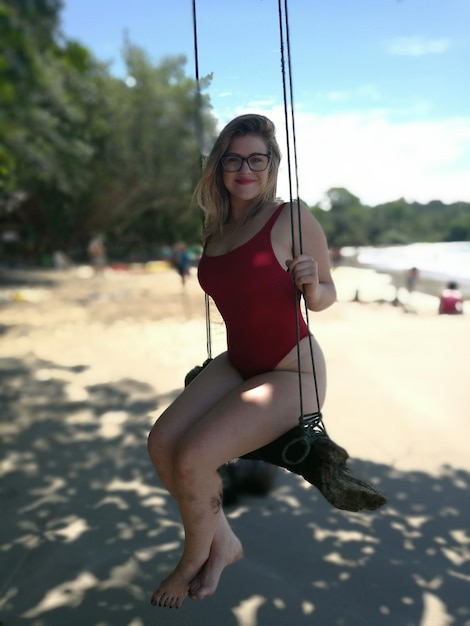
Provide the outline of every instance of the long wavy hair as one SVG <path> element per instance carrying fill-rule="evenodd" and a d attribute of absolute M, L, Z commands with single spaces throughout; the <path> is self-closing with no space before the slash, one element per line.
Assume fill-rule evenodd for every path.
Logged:
<path fill-rule="evenodd" d="M 211 151 L 206 160 L 201 178 L 194 192 L 194 200 L 202 208 L 205 216 L 203 234 L 204 242 L 215 232 L 220 232 L 230 216 L 230 195 L 224 184 L 221 159 L 228 150 L 234 137 L 251 134 L 260 136 L 266 143 L 268 152 L 271 156 L 268 167 L 268 175 L 266 188 L 256 200 L 246 219 L 248 219 L 258 212 L 264 203 L 275 200 L 279 165 L 281 158 L 280 150 L 275 135 L 275 126 L 267 117 L 257 114 L 246 114 L 237 117 L 226 125 L 219 135 Z"/>

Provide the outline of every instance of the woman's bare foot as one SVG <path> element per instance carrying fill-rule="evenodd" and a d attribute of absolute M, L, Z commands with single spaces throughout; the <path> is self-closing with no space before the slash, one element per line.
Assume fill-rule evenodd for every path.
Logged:
<path fill-rule="evenodd" d="M 190 583 L 198 569 L 192 569 L 185 567 L 181 561 L 173 572 L 165 579 L 161 582 L 158 588 L 151 597 L 151 605 L 169 608 L 179 608 L 188 594 Z"/>
<path fill-rule="evenodd" d="M 191 582 L 189 586 L 188 595 L 193 600 L 201 600 L 213 594 L 217 588 L 221 574 L 225 567 L 234 563 L 243 557 L 243 550 L 241 542 L 226 524 L 225 528 L 217 533 L 212 544 L 209 557 L 201 570 Z"/>

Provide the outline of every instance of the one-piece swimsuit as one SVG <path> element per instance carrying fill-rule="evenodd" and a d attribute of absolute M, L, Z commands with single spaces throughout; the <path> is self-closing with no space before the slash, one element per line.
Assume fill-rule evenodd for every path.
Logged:
<path fill-rule="evenodd" d="M 247 242 L 225 254 L 212 256 L 204 250 L 198 266 L 198 277 L 201 287 L 214 301 L 225 323 L 227 338 L 228 357 L 244 379 L 275 369 L 281 360 L 310 332 L 300 309 L 300 291 L 295 287 L 291 274 L 280 265 L 272 247 L 271 234 L 273 226 L 285 205 L 281 204 L 274 212 L 263 227 Z M 299 327 L 299 334 L 297 338 L 297 323 Z"/>

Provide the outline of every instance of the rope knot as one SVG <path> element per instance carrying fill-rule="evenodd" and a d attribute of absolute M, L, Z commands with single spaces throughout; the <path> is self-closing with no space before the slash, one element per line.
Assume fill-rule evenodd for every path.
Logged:
<path fill-rule="evenodd" d="M 324 425 L 322 421 L 322 416 L 321 412 L 316 412 L 310 414 L 299 416 L 299 424 L 296 428 L 298 435 L 291 440 L 282 450 L 282 458 L 285 463 L 291 465 L 299 464 L 306 459 L 315 440 L 319 438 L 328 436 Z"/>

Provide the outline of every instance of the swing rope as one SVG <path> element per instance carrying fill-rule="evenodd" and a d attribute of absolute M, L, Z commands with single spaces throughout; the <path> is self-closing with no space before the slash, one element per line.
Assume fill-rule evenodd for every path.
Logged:
<path fill-rule="evenodd" d="M 375 510 L 385 504 L 386 498 L 370 485 L 352 475 L 346 465 L 348 453 L 330 439 L 323 424 L 321 415 L 313 346 L 311 333 L 307 334 L 309 338 L 312 369 L 318 411 L 304 416 L 300 350 L 300 322 L 301 306 L 297 287 L 293 281 L 296 315 L 297 358 L 299 375 L 300 415 L 298 425 L 268 444 L 241 457 L 248 460 L 261 461 L 284 468 L 303 477 L 308 482 L 318 488 L 325 498 L 336 508 L 351 511 L 359 511 L 363 509 Z M 281 46 L 281 63 L 283 80 L 284 108 L 286 126 L 291 225 L 292 255 L 296 257 L 294 218 L 294 203 L 292 189 L 292 178 L 295 173 L 299 252 L 302 253 L 301 210 L 298 179 L 291 63 L 287 1 L 285 0 L 283 13 L 282 0 L 278 0 Z M 201 158 L 201 171 L 203 163 L 203 135 L 197 37 L 196 0 L 193 0 L 193 20 L 197 91 L 196 98 L 196 122 Z M 186 375 L 185 382 L 186 387 L 212 359 L 212 349 L 210 307 L 210 297 L 205 294 L 207 350 L 208 357 L 202 366 L 197 366 Z M 285 75 L 284 38 L 287 42 L 287 54 L 289 74 L 290 118 L 289 122 L 287 88 Z M 305 286 L 302 291 L 305 308 L 305 321 L 309 328 L 308 308 Z M 293 155 L 291 159 L 291 140 L 293 145 Z"/>
<path fill-rule="evenodd" d="M 197 19 L 196 0 L 192 0 L 193 32 L 195 70 L 196 92 L 195 114 L 196 122 L 196 132 L 200 155 L 200 166 L 201 172 L 203 167 L 203 126 L 201 116 L 202 106 L 202 102 L 200 84 L 199 63 L 198 44 L 198 34 Z M 210 301 L 209 296 L 206 292 L 205 298 L 206 341 L 207 361 L 212 360 L 212 335 L 210 313 Z"/>
<path fill-rule="evenodd" d="M 290 207 L 291 225 L 292 255 L 296 256 L 295 242 L 294 209 L 295 204 L 298 227 L 299 254 L 303 254 L 303 244 L 301 222 L 301 206 L 300 201 L 294 106 L 290 34 L 287 0 L 278 0 L 282 83 L 283 89 L 284 112 L 287 152 L 287 163 Z M 297 354 L 300 409 L 299 424 L 303 432 L 301 436 L 295 439 L 285 448 L 283 454 L 285 462 L 292 461 L 288 457 L 289 448 L 300 444 L 304 444 L 304 453 L 295 459 L 297 463 L 305 459 L 309 452 L 311 437 L 318 435 L 319 431 L 327 434 L 322 422 L 318 384 L 311 333 L 308 334 L 310 355 L 315 394 L 318 410 L 310 414 L 304 414 L 304 405 L 301 366 L 300 335 L 300 309 L 297 305 L 297 288 L 294 283 L 294 296 L 296 303 L 296 320 Z M 305 286 L 302 291 L 304 307 L 304 313 L 306 324 L 309 329 L 309 314 L 307 302 Z M 293 180 L 295 180 L 295 201 L 293 191 Z"/>
<path fill-rule="evenodd" d="M 292 255 L 296 257 L 295 240 L 295 219 L 294 206 L 296 206 L 298 229 L 299 254 L 302 254 L 303 247 L 301 223 L 301 208 L 299 194 L 299 182 L 296 143 L 290 38 L 287 0 L 278 0 L 280 48 L 285 127 L 287 148 L 287 161 L 289 189 Z M 304 399 L 301 366 L 300 335 L 300 308 L 297 304 L 298 292 L 297 286 L 293 282 L 293 292 L 295 301 L 296 317 L 296 339 L 300 409 L 299 426 L 299 436 L 291 439 L 282 452 L 283 460 L 290 464 L 299 464 L 308 456 L 313 439 L 322 434 L 326 434 L 326 430 L 322 422 L 322 418 L 312 338 L 311 332 L 308 333 L 310 354 L 315 393 L 318 410 L 314 413 L 304 414 Z M 197 130 L 201 153 L 201 170 L 202 168 L 202 138 L 201 101 L 198 50 L 198 34 L 197 21 L 196 0 L 193 0 L 193 22 L 194 44 L 195 73 L 197 88 Z M 211 330 L 210 297 L 205 293 L 205 307 L 207 350 L 207 358 L 206 365 L 212 358 L 212 337 Z M 302 291 L 304 307 L 304 316 L 308 328 L 309 326 L 309 315 L 305 287 Z M 295 457 L 290 459 L 289 450 L 295 450 Z M 294 201 L 293 186 L 293 180 L 295 180 L 296 199 Z M 288 76 L 286 80 L 286 64 Z"/>

